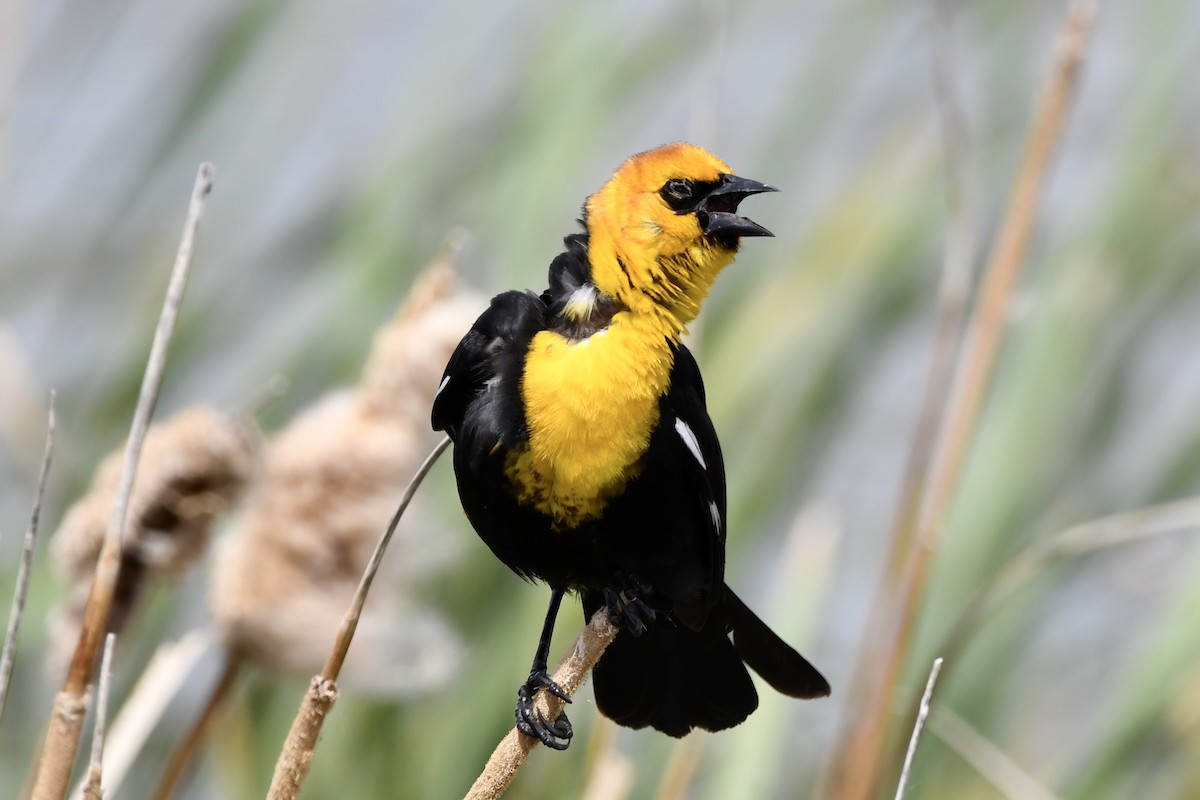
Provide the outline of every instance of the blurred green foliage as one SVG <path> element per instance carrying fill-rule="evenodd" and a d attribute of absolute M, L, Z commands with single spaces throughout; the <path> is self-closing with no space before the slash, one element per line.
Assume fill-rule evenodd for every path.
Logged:
<path fill-rule="evenodd" d="M 6 384 L 4 530 L 20 530 L 40 444 L 43 389 L 59 388 L 61 436 L 44 525 L 51 531 L 99 458 L 124 436 L 195 164 L 211 158 L 218 174 L 161 409 L 203 400 L 233 407 L 278 371 L 292 379 L 292 391 L 263 415 L 270 430 L 327 388 L 355 377 L 371 336 L 454 226 L 470 232 L 462 269 L 482 292 L 537 287 L 584 199 L 626 155 L 672 139 L 696 139 L 748 174 L 784 188 L 746 208 L 778 237 L 751 243 L 718 285 L 693 335 L 728 462 L 731 518 L 729 581 L 831 678 L 834 698 L 802 705 L 763 692 L 761 710 L 738 730 L 676 742 L 651 732 L 620 731 L 605 754 L 588 746 L 601 738 L 587 689 L 571 709 L 578 736 L 567 754 L 535 753 L 510 793 L 515 798 L 580 797 L 603 757 L 633 769 L 632 797 L 653 797 L 669 768 L 702 749 L 689 797 L 808 797 L 833 746 L 877 575 L 928 362 L 947 219 L 945 166 L 931 77 L 935 4 L 745 2 L 474 5 L 466 2 L 226 0 L 179 9 L 146 4 L 28 6 L 3 59 L 9 73 L 0 307 L 13 361 L 29 379 Z M 1114 1 L 1103 5 L 1084 76 L 1046 195 L 1004 352 L 941 551 L 908 674 L 913 697 L 896 698 L 897 725 L 905 726 L 930 659 L 976 589 L 1027 544 L 1094 517 L 1196 494 L 1200 472 L 1200 110 L 1200 8 L 1186 0 Z M 946 662 L 938 697 L 1050 792 L 1073 799 L 1200 796 L 1199 544 L 1187 533 L 1102 552 L 1049 569 L 979 622 L 957 661 Z M 466 789 L 505 730 L 538 633 L 547 593 L 510 576 L 468 532 L 443 463 L 424 490 L 464 553 L 449 573 L 411 589 L 451 614 L 472 649 L 463 673 L 437 694 L 385 704 L 345 692 L 328 723 L 305 798 L 456 797 Z M 971 134 L 966 154 L 983 242 L 995 229 L 1063 7 L 1035 2 L 944 4 L 952 29 L 954 75 Z M 184 797 L 261 797 L 304 684 L 256 674 L 243 685 Z M 42 550 L 0 745 L 0 795 L 18 793 L 55 687 L 41 669 L 44 613 L 60 593 Z M 157 642 L 204 622 L 202 579 L 158 594 L 117 665 L 119 699 Z M 926 732 L 910 797 L 987 798 L 1004 796 L 951 742 Z M 190 711 L 170 714 L 119 796 L 142 796 Z M 554 640 L 559 653 L 581 625 L 569 604 Z M 15 536 L 4 536 L 0 588 L 15 576 Z"/>

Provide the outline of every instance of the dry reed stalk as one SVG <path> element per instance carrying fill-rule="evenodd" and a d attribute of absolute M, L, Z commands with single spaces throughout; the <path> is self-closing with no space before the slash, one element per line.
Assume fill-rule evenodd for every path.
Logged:
<path fill-rule="evenodd" d="M 96 567 L 95 575 L 74 656 L 63 688 L 55 699 L 53 715 L 44 740 L 31 796 L 35 800 L 61 800 L 66 794 L 82 730 L 83 712 L 99 647 L 105 633 L 118 579 L 127 510 L 141 451 L 161 385 L 168 351 L 193 258 L 196 232 L 204 209 L 205 199 L 212 187 L 213 167 L 206 163 L 200 166 L 193 188 L 183 233 L 143 379 L 122 466 L 121 477 L 110 523 Z"/>
<path fill-rule="evenodd" d="M 395 489 L 419 468 L 418 483 L 432 462 L 418 466 L 433 438 L 427 419 L 443 367 L 466 329 L 478 314 L 483 301 L 459 285 L 453 265 L 463 237 L 452 233 L 446 247 L 418 277 L 397 314 L 377 332 L 358 387 L 327 393 L 299 414 L 265 446 L 260 473 L 231 535 L 224 541 L 212 574 L 211 607 L 230 659 L 286 674 L 319 674 L 297 718 L 278 781 L 278 792 L 296 791 L 303 781 L 320 726 L 336 698 L 338 681 L 375 694 L 396 697 L 450 681 L 459 661 L 459 644 L 450 626 L 437 614 L 408 600 L 401 592 L 409 576 L 426 576 L 435 570 L 428 539 L 405 550 L 403 539 L 417 527 L 407 520 L 391 550 L 402 549 L 385 570 L 388 577 L 369 597 L 367 591 L 409 499 L 414 483 L 380 545 L 379 522 L 395 511 Z M 158 796 L 165 797 L 204 738 L 199 722 L 174 757 Z M 357 647 L 349 654 L 350 638 L 357 633 Z M 204 713 L 215 714 L 218 695 Z"/>
<path fill-rule="evenodd" d="M 14 663 L 21 621 L 23 617 L 29 585 L 31 566 L 36 547 L 38 529 L 46 482 L 52 459 L 55 427 L 55 395 L 52 390 L 49 401 L 47 428 L 43 458 L 36 486 L 30 521 L 25 534 L 21 559 L 0 662 L 0 720 L 3 716 Z"/>
<path fill-rule="evenodd" d="M 68 781 L 74 768 L 77 743 L 82 733 L 84 721 L 90 701 L 90 686 L 81 695 L 60 691 L 55 697 L 37 766 L 34 787 L 30 797 L 34 800 L 65 796 L 65 791 L 61 794 L 50 794 L 57 791 L 52 782 L 59 780 Z M 67 742 L 70 746 L 57 745 L 51 746 L 52 742 Z"/>
<path fill-rule="evenodd" d="M 338 696 L 336 681 L 314 675 L 286 738 L 267 795 L 267 800 L 293 800 L 298 797 L 314 760 L 321 729 Z"/>
<path fill-rule="evenodd" d="M 115 638 L 114 633 L 108 633 L 106 637 L 99 680 L 99 686 L 96 709 L 96 718 L 94 727 L 91 758 L 83 791 L 83 800 L 103 800 L 103 756 L 107 723 L 107 715 L 112 669 L 112 661 Z"/>
<path fill-rule="evenodd" d="M 588 675 L 620 630 L 608 620 L 607 610 L 602 608 L 595 613 L 576 641 L 572 649 L 559 664 L 553 676 L 553 681 L 559 685 L 568 696 L 573 696 L 586 680 Z M 514 726 L 498 744 L 481 773 L 465 796 L 465 800 L 494 800 L 504 794 L 531 751 L 541 743 L 535 738 L 520 734 Z M 547 719 L 556 719 L 565 702 L 547 692 L 538 692 L 535 696 L 535 713 Z"/>
<path fill-rule="evenodd" d="M 846 695 L 855 719 L 862 713 L 859 704 L 867 697 L 871 681 L 876 677 L 877 654 L 870 645 L 885 636 L 891 618 L 892 600 L 898 594 L 906 560 L 916 536 L 918 516 L 924 496 L 939 425 L 945 411 L 969 307 L 971 267 L 975 249 L 976 209 L 976 189 L 968 165 L 968 135 L 963 106 L 955 85 L 955 66 L 947 0 L 935 0 L 933 11 L 933 81 L 944 155 L 948 215 L 932 353 L 918 415 L 904 468 L 900 496 L 888 534 L 888 549 L 884 559 L 884 569 L 867 614 L 858 661 Z"/>
<path fill-rule="evenodd" d="M 1074 0 L 1069 8 L 1052 73 L 1035 115 L 997 239 L 985 268 L 979 299 L 963 346 L 959 369 L 939 432 L 922 501 L 914 502 L 906 512 L 916 521 L 914 546 L 896 583 L 897 597 L 887 605 L 894 610 L 894 619 L 881 636 L 882 645 L 867 656 L 876 666 L 867 682 L 860 711 L 839 748 L 824 795 L 845 800 L 864 800 L 873 796 L 881 785 L 891 704 L 909 648 L 918 610 L 928 584 L 933 555 L 945 524 L 1006 327 L 1006 314 L 1028 250 L 1038 197 L 1063 126 L 1067 108 L 1090 31 L 1093 3 L 1089 0 Z"/>
<path fill-rule="evenodd" d="M 918 744 L 930 710 L 933 691 L 944 659 L 939 657 L 933 661 L 924 692 L 920 701 L 902 768 L 895 795 L 895 800 L 903 800 L 907 787 Z"/>
<path fill-rule="evenodd" d="M 191 686 L 191 673 L 213 644 L 213 634 L 210 630 L 198 629 L 190 632 L 178 640 L 161 644 L 140 674 L 106 735 L 104 772 L 107 791 L 116 795 L 136 757 L 141 752 L 172 699 L 177 696 L 182 688 Z M 71 795 L 74 800 L 82 800 L 83 786 L 80 780 Z"/>
<path fill-rule="evenodd" d="M 940 422 L 943 418 L 965 325 L 969 303 L 971 264 L 975 247 L 975 194 L 967 162 L 967 134 L 962 105 L 955 88 L 951 38 L 948 28 L 946 0 L 936 0 L 934 14 L 934 81 L 947 176 L 946 189 L 949 219 L 942 264 L 936 320 L 930 364 L 904 470 L 900 497 L 888 535 L 888 551 L 884 559 L 884 572 L 868 613 L 864 641 L 876 641 L 886 628 L 891 599 L 895 597 L 915 535 Z M 864 649 L 855 673 L 849 697 L 861 696 L 870 677 L 875 655 Z"/>
<path fill-rule="evenodd" d="M 365 569 L 356 592 L 339 628 L 335 642 L 321 674 L 327 680 L 334 681 L 338 678 L 361 617 L 365 601 L 381 564 L 384 553 L 405 511 L 411 502 L 416 490 L 436 461 L 452 442 L 446 435 L 434 448 L 418 469 L 403 495 L 392 519 L 380 539 Z"/>
<path fill-rule="evenodd" d="M 323 722 L 336 701 L 338 692 L 336 683 L 361 616 L 363 607 L 388 545 L 416 490 L 436 461 L 450 444 L 450 437 L 443 437 L 419 468 L 407 487 L 393 516 L 377 543 L 339 628 L 334 644 L 321 674 L 313 677 L 283 746 L 268 793 L 268 800 L 290 800 L 298 796 L 312 763 Z"/>

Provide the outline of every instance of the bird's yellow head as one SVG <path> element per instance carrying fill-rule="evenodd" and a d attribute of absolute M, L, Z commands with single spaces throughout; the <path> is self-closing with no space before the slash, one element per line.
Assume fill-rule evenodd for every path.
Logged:
<path fill-rule="evenodd" d="M 728 165 L 702 147 L 677 142 L 635 155 L 622 164 L 603 188 L 588 199 L 585 208 L 593 282 L 602 293 L 615 298 L 634 313 L 653 313 L 667 320 L 670 335 L 677 336 L 696 315 L 718 273 L 732 262 L 742 236 L 772 236 L 768 230 L 735 212 L 740 201 L 752 194 L 776 190 L 772 187 L 734 175 Z"/>

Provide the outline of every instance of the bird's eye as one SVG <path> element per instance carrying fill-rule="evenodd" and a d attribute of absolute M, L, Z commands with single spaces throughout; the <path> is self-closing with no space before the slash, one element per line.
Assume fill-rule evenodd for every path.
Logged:
<path fill-rule="evenodd" d="M 676 178 L 672 178 L 665 183 L 660 191 L 661 195 L 666 203 L 673 209 L 680 210 L 689 206 L 696 196 L 696 186 L 692 181 Z"/>

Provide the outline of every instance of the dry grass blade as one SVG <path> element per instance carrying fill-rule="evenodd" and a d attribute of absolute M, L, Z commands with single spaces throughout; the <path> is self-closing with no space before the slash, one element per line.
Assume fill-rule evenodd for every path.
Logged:
<path fill-rule="evenodd" d="M 110 795 L 116 795 L 136 757 L 142 751 L 152 732 L 173 698 L 186 686 L 191 687 L 190 677 L 197 664 L 214 643 L 211 631 L 201 629 L 192 631 L 178 640 L 160 645 L 140 675 L 121 708 L 106 738 L 105 749 L 105 784 Z M 83 787 L 80 781 L 71 796 L 77 799 L 82 797 Z"/>
<path fill-rule="evenodd" d="M 929 723 L 930 730 L 996 788 L 1004 797 L 1026 800 L 1058 800 L 1057 796 L 1023 770 L 1008 756 L 962 718 L 946 707 L 940 705 L 934 710 Z"/>
<path fill-rule="evenodd" d="M 14 664 L 20 625 L 23 616 L 29 585 L 31 567 L 36 545 L 39 522 L 46 482 L 52 459 L 55 424 L 55 394 L 51 392 L 49 403 L 47 430 L 43 459 L 36 486 L 34 502 L 29 525 L 26 531 L 20 565 L 2 653 L 0 657 L 0 720 L 2 720 Z"/>
<path fill-rule="evenodd" d="M 186 286 L 194 251 L 195 237 L 213 179 L 213 167 L 206 163 L 200 166 L 193 188 L 182 237 L 153 341 L 132 423 L 111 523 L 100 554 L 83 624 L 64 688 L 56 698 L 54 716 L 50 722 L 39 759 L 32 795 L 33 800 L 57 800 L 65 796 L 75 759 L 82 727 L 84 701 L 112 603 L 118 576 L 124 526 L 141 449 L 159 393 L 170 343 Z"/>
<path fill-rule="evenodd" d="M 587 676 L 619 631 L 608 619 L 606 610 L 602 608 L 596 612 L 576 641 L 571 651 L 560 663 L 552 678 L 569 696 L 573 696 L 586 680 Z M 465 800 L 494 800 L 504 794 L 531 751 L 540 743 L 534 738 L 520 734 L 514 726 L 496 747 L 480 775 L 465 796 Z M 536 712 L 547 719 L 556 719 L 565 702 L 545 692 L 539 692 L 535 697 Z"/>
<path fill-rule="evenodd" d="M 924 692 L 920 702 L 897 787 L 895 800 L 903 800 L 907 787 L 919 740 L 929 713 L 933 693 L 943 661 L 940 657 L 933 661 Z"/>
<path fill-rule="evenodd" d="M 939 651 L 953 659 L 968 642 L 983 618 L 1019 589 L 1040 574 L 1055 561 L 1078 557 L 1105 549 L 1141 542 L 1155 537 L 1188 530 L 1200 530 L 1200 496 L 1112 515 L 1082 523 L 1030 544 L 999 568 L 968 602 L 939 647 Z M 942 706 L 934 717 L 942 722 L 943 731 L 936 723 L 930 726 L 961 756 L 1010 797 L 1053 798 L 1045 789 L 1010 791 L 1030 781 L 1000 752 L 957 716 L 947 722 L 944 718 L 952 713 Z M 964 726 L 970 730 L 961 734 Z"/>
<path fill-rule="evenodd" d="M 99 687 L 96 708 L 96 717 L 93 735 L 91 758 L 83 794 L 84 800 L 103 800 L 103 758 L 107 721 L 107 712 L 111 682 L 112 661 L 115 638 L 114 633 L 109 633 L 106 637 L 99 680 Z"/>
<path fill-rule="evenodd" d="M 268 794 L 269 800 L 289 800 L 298 796 L 310 768 L 323 722 L 337 699 L 336 682 L 357 627 L 366 598 L 390 540 L 419 486 L 434 464 L 452 441 L 447 437 L 443 437 L 419 468 L 406 488 L 398 506 L 387 527 L 378 541 L 339 629 L 335 642 L 321 675 L 314 676 L 283 746 Z"/>
<path fill-rule="evenodd" d="M 954 654 L 962 647 L 981 619 L 1055 560 L 1077 557 L 1100 550 L 1146 540 L 1153 537 L 1190 529 L 1200 531 L 1200 497 L 1182 500 L 1111 515 L 1074 526 L 1045 539 L 1036 541 L 1011 558 L 981 587 L 967 604 L 944 641 L 942 652 Z"/>
<path fill-rule="evenodd" d="M 889 711 L 906 657 L 917 615 L 928 582 L 934 551 L 945 525 L 1004 334 L 1006 313 L 1025 260 L 1040 192 L 1065 119 L 1067 107 L 1085 49 L 1092 16 L 1092 2 L 1076 0 L 1069 9 L 1052 74 L 1035 115 L 999 234 L 986 266 L 978 302 L 963 348 L 959 369 L 937 440 L 925 500 L 914 512 L 918 521 L 915 544 L 899 582 L 898 597 L 889 605 L 896 609 L 894 621 L 885 632 L 880 650 L 870 655 L 879 665 L 866 691 L 862 715 L 854 715 L 855 726 L 842 748 L 833 772 L 830 795 L 848 800 L 866 800 L 881 784 Z"/>
<path fill-rule="evenodd" d="M 222 705 L 236 682 L 242 663 L 238 657 L 227 654 L 225 665 L 217 682 L 211 691 L 201 714 L 186 733 L 171 755 L 170 759 L 158 786 L 153 795 L 156 800 L 168 800 L 173 794 L 191 761 L 200 747 L 217 717 Z"/>

